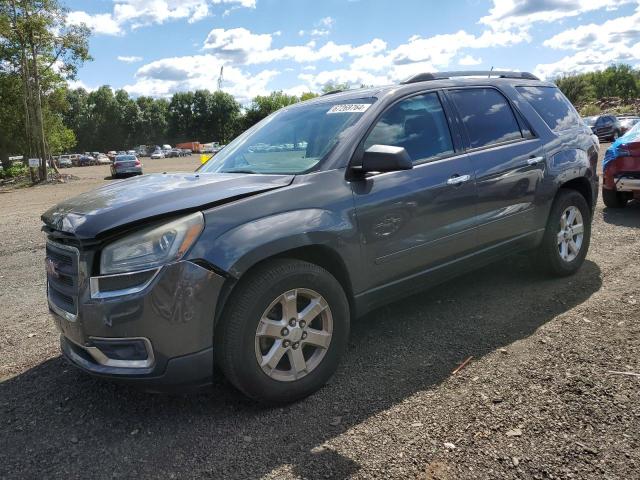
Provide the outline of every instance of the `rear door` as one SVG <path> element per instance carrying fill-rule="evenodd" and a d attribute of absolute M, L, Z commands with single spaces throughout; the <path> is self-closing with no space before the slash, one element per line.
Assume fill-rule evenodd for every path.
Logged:
<path fill-rule="evenodd" d="M 478 244 L 481 248 L 526 236 L 536 229 L 535 207 L 546 165 L 543 144 L 531 131 L 520 114 L 513 107 L 502 92 L 492 87 L 475 87 L 448 90 L 447 95 L 457 110 L 465 135 L 466 150 L 470 158 L 477 186 Z"/>
<path fill-rule="evenodd" d="M 377 144 L 405 147 L 414 164 L 414 169 L 378 174 L 352 182 L 359 228 L 371 287 L 381 286 L 439 265 L 473 250 L 476 244 L 474 229 L 475 205 L 477 196 L 473 169 L 469 159 L 453 139 L 445 108 L 437 92 L 418 94 L 401 100 L 389 107 L 376 122 L 364 141 L 363 150 Z"/>

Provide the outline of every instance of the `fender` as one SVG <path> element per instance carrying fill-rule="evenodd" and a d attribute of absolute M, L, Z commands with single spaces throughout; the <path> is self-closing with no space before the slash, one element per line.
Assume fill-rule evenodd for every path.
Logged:
<path fill-rule="evenodd" d="M 224 233 L 208 246 L 204 259 L 237 279 L 258 262 L 289 250 L 306 246 L 315 246 L 319 245 L 329 247 L 337 253 L 350 271 L 357 271 L 357 264 L 360 258 L 359 242 L 356 228 L 352 220 L 323 209 L 300 209 L 268 216 L 242 224 Z"/>
<path fill-rule="evenodd" d="M 576 178 L 583 177 L 591 178 L 593 174 L 591 163 L 586 151 L 579 149 L 567 149 L 554 154 L 549 161 L 549 169 L 551 176 L 554 180 L 555 187 L 558 188 L 563 184 Z"/>

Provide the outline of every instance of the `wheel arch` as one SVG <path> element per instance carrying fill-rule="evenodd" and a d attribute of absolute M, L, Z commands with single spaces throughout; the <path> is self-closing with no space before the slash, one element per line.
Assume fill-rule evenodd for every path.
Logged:
<path fill-rule="evenodd" d="M 562 189 L 569 189 L 574 190 L 581 194 L 585 199 L 590 209 L 591 213 L 593 213 L 595 205 L 593 200 L 594 196 L 591 183 L 586 177 L 576 177 L 559 185 L 558 193 Z"/>
<path fill-rule="evenodd" d="M 234 291 L 248 275 L 264 264 L 275 259 L 292 259 L 304 261 L 320 266 L 329 272 L 341 285 L 348 299 L 351 315 L 355 313 L 355 304 L 352 281 L 346 265 L 340 254 L 334 249 L 329 246 L 320 244 L 309 244 L 288 249 L 259 259 L 245 269 L 239 277 L 228 276 L 219 295 L 215 311 L 214 328 L 215 329 L 229 299 Z"/>

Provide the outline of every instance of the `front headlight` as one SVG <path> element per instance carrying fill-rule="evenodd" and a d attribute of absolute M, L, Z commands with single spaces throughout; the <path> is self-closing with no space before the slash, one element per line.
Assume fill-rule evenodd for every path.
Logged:
<path fill-rule="evenodd" d="M 198 212 L 170 222 L 148 228 L 134 233 L 108 245 L 102 250 L 100 268 L 102 274 L 110 274 L 128 272 L 156 267 L 180 259 L 197 239 L 204 226 L 204 219 L 202 213 Z"/>

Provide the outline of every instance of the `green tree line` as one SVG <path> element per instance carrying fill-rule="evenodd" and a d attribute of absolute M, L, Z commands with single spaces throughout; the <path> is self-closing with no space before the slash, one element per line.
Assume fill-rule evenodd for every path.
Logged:
<path fill-rule="evenodd" d="M 90 93 L 81 88 L 66 91 L 66 102 L 68 106 L 63 115 L 64 123 L 74 132 L 77 143 L 74 148 L 79 151 L 103 151 L 133 148 L 138 145 L 174 144 L 191 141 L 227 143 L 243 131 L 280 108 L 316 96 L 310 92 L 298 97 L 277 91 L 265 96 L 256 96 L 245 109 L 232 95 L 222 91 L 199 90 L 175 93 L 170 99 L 146 97 L 131 98 L 125 90 L 113 90 L 108 86 L 103 86 Z"/>
<path fill-rule="evenodd" d="M 5 160 L 9 153 L 18 153 L 41 160 L 38 177 L 42 180 L 47 176 L 46 164 L 43 160 L 49 157 L 51 151 L 67 147 L 75 142 L 73 131 L 64 124 L 62 114 L 66 108 L 66 81 L 74 77 L 79 66 L 90 58 L 88 51 L 89 30 L 84 26 L 74 26 L 66 24 L 66 11 L 57 0 L 0 0 L 0 160 Z"/>
<path fill-rule="evenodd" d="M 607 97 L 620 97 L 624 102 L 640 97 L 640 71 L 626 64 L 611 65 L 604 70 L 580 74 L 571 74 L 558 77 L 554 81 L 572 103 L 579 107 Z"/>

